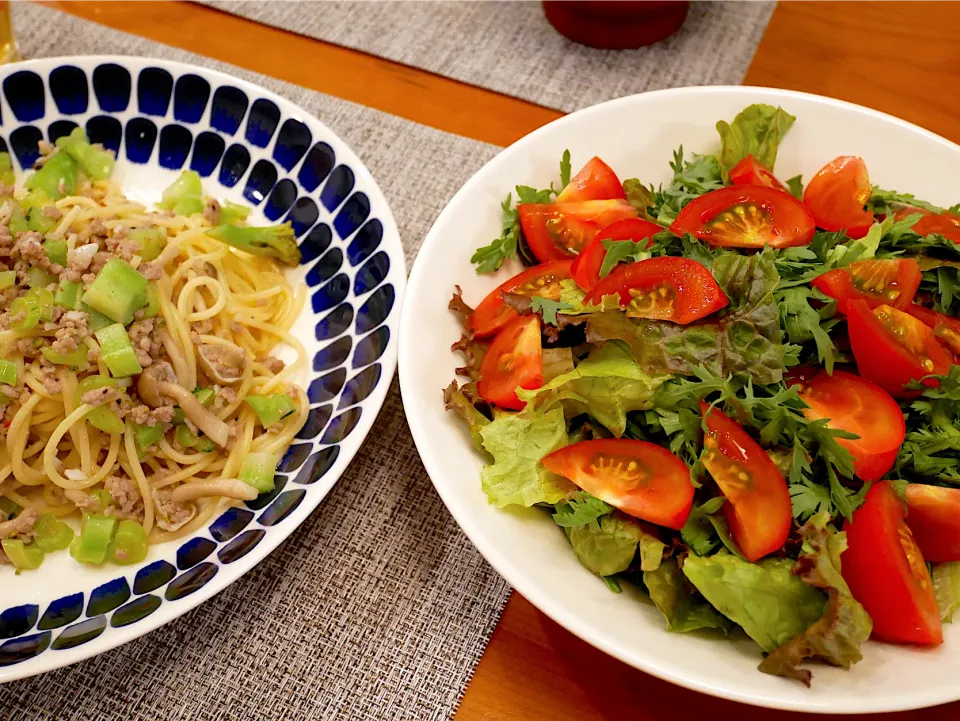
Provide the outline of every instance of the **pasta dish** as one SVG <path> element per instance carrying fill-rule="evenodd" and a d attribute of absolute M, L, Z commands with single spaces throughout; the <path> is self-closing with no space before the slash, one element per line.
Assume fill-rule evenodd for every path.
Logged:
<path fill-rule="evenodd" d="M 16 191 L 9 155 L 0 154 L 0 487 L 0 560 L 21 570 L 38 568 L 46 553 L 67 549 L 79 563 L 140 563 L 151 545 L 193 533 L 229 503 L 252 500 L 271 489 L 278 461 L 304 423 L 309 409 L 306 394 L 291 381 L 306 362 L 305 349 L 289 330 L 305 303 L 306 288 L 286 281 L 283 265 L 297 265 L 300 257 L 290 225 L 247 227 L 248 208 L 204 196 L 198 174 L 186 170 L 164 193 L 156 211 L 128 199 L 110 177 L 115 159 L 78 129 L 51 145 L 42 140 L 36 169 Z M 282 342 L 297 353 L 289 364 L 270 354 Z"/>

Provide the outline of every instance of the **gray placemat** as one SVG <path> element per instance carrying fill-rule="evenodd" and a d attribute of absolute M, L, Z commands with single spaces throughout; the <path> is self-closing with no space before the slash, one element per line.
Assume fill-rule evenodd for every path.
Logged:
<path fill-rule="evenodd" d="M 676 34 L 649 47 L 626 51 L 606 51 L 582 46 L 564 38 L 546 21 L 540 2 L 388 0 L 380 2 L 248 0 L 201 0 L 206 4 L 230 13 L 321 40 L 362 51 L 562 111 L 569 112 L 607 100 L 649 90 L 684 86 L 741 83 L 775 7 L 775 2 L 736 1 L 691 3 L 688 19 Z"/>
<path fill-rule="evenodd" d="M 411 440 L 395 383 L 361 452 L 321 507 L 264 562 L 225 591 L 179 619 L 142 638 L 88 661 L 38 677 L 0 686 L 0 717 L 7 720 L 108 721 L 155 721 L 159 719 L 356 719 L 412 721 L 450 718 L 497 621 L 509 589 L 461 533 L 430 484 Z M 498 149 L 104 27 L 34 4 L 15 4 L 14 23 L 25 57 L 110 53 L 169 58 L 223 70 L 258 83 L 290 99 L 328 124 L 364 160 L 392 205 L 410 262 L 435 216 L 455 190 Z"/>

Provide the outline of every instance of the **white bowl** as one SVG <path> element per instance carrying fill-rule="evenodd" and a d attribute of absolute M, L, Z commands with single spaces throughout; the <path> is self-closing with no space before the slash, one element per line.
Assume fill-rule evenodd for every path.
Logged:
<path fill-rule="evenodd" d="M 667 633 L 658 611 L 635 590 L 615 595 L 578 563 L 560 529 L 540 510 L 508 512 L 489 505 L 479 483 L 481 463 L 458 419 L 444 411 L 441 391 L 454 377 L 458 359 L 448 348 L 460 335 L 455 318 L 446 306 L 455 284 L 462 286 L 467 303 L 474 304 L 517 269 L 502 269 L 497 276 L 477 276 L 468 260 L 475 249 L 500 234 L 499 203 L 517 183 L 540 187 L 557 178 L 558 161 L 564 149 L 571 150 L 574 169 L 598 154 L 624 178 L 638 177 L 645 182 L 668 182 L 673 149 L 682 144 L 687 152 L 715 152 L 720 144 L 714 125 L 720 119 L 730 120 L 750 103 L 779 104 L 798 118 L 779 151 L 776 169 L 782 179 L 802 172 L 805 180 L 837 155 L 860 155 L 866 160 L 873 183 L 947 205 L 955 203 L 960 173 L 960 147 L 925 130 L 885 114 L 840 101 L 789 91 L 742 87 L 699 87 L 658 91 L 615 100 L 576 112 L 545 126 L 506 149 L 474 175 L 443 210 L 424 243 L 412 271 L 401 318 L 400 381 L 408 422 L 426 468 L 449 511 L 492 566 L 535 606 L 580 638 L 634 667 L 691 689 L 756 705 L 802 711 L 844 713 L 884 712 L 930 706 L 960 699 L 956 670 L 960 665 L 960 628 L 947 626 L 945 643 L 937 649 L 925 650 L 869 642 L 863 647 L 864 659 L 849 672 L 815 665 L 813 688 L 758 672 L 761 650 L 750 641 L 728 642 L 695 635 Z"/>

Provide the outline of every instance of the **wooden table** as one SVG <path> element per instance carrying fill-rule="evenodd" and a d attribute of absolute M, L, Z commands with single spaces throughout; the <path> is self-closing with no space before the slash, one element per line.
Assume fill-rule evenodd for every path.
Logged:
<path fill-rule="evenodd" d="M 179 2 L 47 2 L 53 6 L 91 20 L 414 120 L 440 129 L 504 146 L 560 116 L 559 112 L 361 53 L 277 30 L 197 5 Z M 960 3 L 882 2 L 784 2 L 776 9 L 744 84 L 782 87 L 833 96 L 892 113 L 960 143 L 960 44 L 955 33 L 960 24 Z M 578 640 L 515 594 L 511 598 L 455 717 L 457 721 L 584 721 L 638 719 L 680 721 L 735 717 L 740 720 L 826 718 L 751 708 L 684 690 L 627 667 Z M 885 716 L 883 721 L 946 721 L 960 716 L 960 703 L 931 710 Z"/>

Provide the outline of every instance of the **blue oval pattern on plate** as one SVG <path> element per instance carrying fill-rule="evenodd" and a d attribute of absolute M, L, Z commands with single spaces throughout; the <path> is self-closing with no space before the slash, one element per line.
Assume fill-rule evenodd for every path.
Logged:
<path fill-rule="evenodd" d="M 392 339 L 386 324 L 396 306 L 397 290 L 386 280 L 391 260 L 381 247 L 385 231 L 354 171 L 313 126 L 282 111 L 276 102 L 196 72 L 120 60 L 87 67 L 78 59 L 72 63 L 40 62 L 39 71 L 9 69 L 0 86 L 13 117 L 0 116 L 0 151 L 11 151 L 20 169 L 29 169 L 38 157 L 37 142 L 43 137 L 53 141 L 82 125 L 91 139 L 137 165 L 151 164 L 172 170 L 194 169 L 217 189 L 237 188 L 270 219 L 290 223 L 299 242 L 315 319 L 312 335 L 325 344 L 313 354 L 307 392 L 311 405 L 307 422 L 278 465 L 274 489 L 245 504 L 225 510 L 208 526 L 209 536 L 197 535 L 178 543 L 175 564 L 160 558 L 137 569 L 116 568 L 116 577 L 85 593 L 72 592 L 41 606 L 30 603 L 0 610 L 0 666 L 10 666 L 46 652 L 76 648 L 97 639 L 108 629 L 133 625 L 155 613 L 161 606 L 190 596 L 214 580 L 221 564 L 231 564 L 251 553 L 270 533 L 266 530 L 287 520 L 306 499 L 311 485 L 330 474 L 341 454 L 340 442 L 359 425 L 365 400 L 379 387 L 385 374 L 379 361 Z M 362 302 L 353 297 L 370 293 Z"/>

